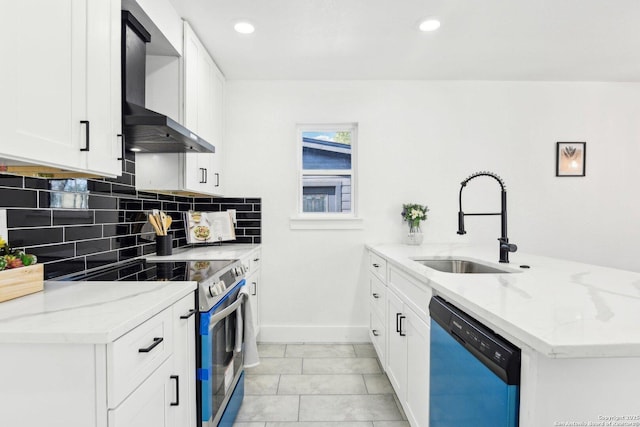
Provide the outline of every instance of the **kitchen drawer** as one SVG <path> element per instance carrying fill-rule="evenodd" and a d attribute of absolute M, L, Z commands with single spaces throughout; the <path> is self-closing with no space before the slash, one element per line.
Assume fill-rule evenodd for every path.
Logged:
<path fill-rule="evenodd" d="M 369 252 L 369 268 L 383 283 L 387 283 L 387 261 L 383 258 L 372 252 Z"/>
<path fill-rule="evenodd" d="M 107 353 L 108 387 L 108 408 L 114 408 L 139 385 L 172 354 L 173 346 L 172 309 L 169 308 L 156 315 L 121 337 L 108 346 Z"/>
<path fill-rule="evenodd" d="M 428 307 L 432 294 L 432 290 L 429 286 L 414 279 L 392 266 L 389 270 L 389 286 L 400 294 L 405 303 L 409 304 L 424 321 L 428 321 L 429 317 Z"/>
<path fill-rule="evenodd" d="M 370 324 L 369 333 L 371 341 L 375 349 L 378 356 L 381 366 L 385 366 L 386 333 L 384 323 L 379 315 L 375 312 L 371 310 L 370 315 Z"/>
<path fill-rule="evenodd" d="M 380 317 L 384 317 L 385 308 L 386 302 L 386 287 L 375 274 L 369 274 L 370 290 L 370 307 L 377 312 Z"/>

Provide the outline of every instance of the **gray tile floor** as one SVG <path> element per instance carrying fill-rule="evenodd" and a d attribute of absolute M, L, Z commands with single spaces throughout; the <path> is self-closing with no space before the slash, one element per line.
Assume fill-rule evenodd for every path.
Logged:
<path fill-rule="evenodd" d="M 261 365 L 246 370 L 245 399 L 233 427 L 409 427 L 404 414 L 400 408 L 390 383 L 380 367 L 373 347 L 369 344 L 259 344 Z"/>

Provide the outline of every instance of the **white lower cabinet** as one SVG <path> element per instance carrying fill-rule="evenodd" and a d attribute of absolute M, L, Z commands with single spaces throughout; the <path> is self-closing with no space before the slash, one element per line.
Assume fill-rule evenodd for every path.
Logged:
<path fill-rule="evenodd" d="M 406 309 L 405 313 L 406 319 L 406 335 L 407 357 L 406 365 L 407 369 L 406 382 L 406 394 L 403 404 L 404 409 L 407 417 L 410 421 L 411 425 L 425 427 L 429 426 L 429 389 L 430 329 L 429 324 L 425 322 L 416 314 L 410 309 Z"/>
<path fill-rule="evenodd" d="M 392 292 L 388 292 L 387 299 L 387 322 L 386 327 L 389 332 L 388 339 L 388 345 L 386 369 L 387 375 L 400 401 L 404 401 L 406 390 L 406 380 L 407 370 L 406 366 L 407 362 L 407 346 L 404 332 L 401 333 L 404 319 L 404 303 Z"/>
<path fill-rule="evenodd" d="M 430 329 L 429 325 L 392 291 L 389 291 L 387 297 L 387 314 L 388 346 L 386 372 L 400 402 L 411 425 L 417 427 L 424 427 L 428 426 Z"/>
<path fill-rule="evenodd" d="M 196 425 L 195 346 L 195 295 L 190 293 L 166 309 L 146 320 L 112 342 L 99 344 L 66 343 L 60 344 L 0 344 L 0 400 L 2 404 L 0 426 L 40 427 L 45 425 L 49 427 L 192 427 Z"/>
<path fill-rule="evenodd" d="M 428 313 L 428 303 L 432 294 L 430 287 L 399 270 L 385 259 L 370 251 L 368 271 L 370 319 L 370 334 L 373 345 L 401 404 L 409 422 L 412 427 L 429 427 L 429 379 L 430 329 Z"/>
<path fill-rule="evenodd" d="M 175 385 L 171 380 L 172 367 L 173 359 L 169 358 L 148 378 L 117 408 L 108 410 L 108 427 L 168 427 L 176 425 L 171 420 L 173 413 L 167 403 L 176 398 L 175 393 Z"/>

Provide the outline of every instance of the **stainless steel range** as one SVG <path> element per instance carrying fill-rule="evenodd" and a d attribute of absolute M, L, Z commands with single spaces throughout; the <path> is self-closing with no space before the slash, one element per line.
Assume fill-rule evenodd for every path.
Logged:
<path fill-rule="evenodd" d="M 63 277 L 58 280 L 86 281 L 196 281 L 198 285 L 196 299 L 198 308 L 196 326 L 196 363 L 197 369 L 194 373 L 198 382 L 198 388 L 196 389 L 199 426 L 205 427 L 222 426 L 232 426 L 244 397 L 243 348 L 244 303 L 246 296 L 241 290 L 245 283 L 244 279 L 245 267 L 237 260 L 154 262 L 138 259 L 91 271 Z"/>

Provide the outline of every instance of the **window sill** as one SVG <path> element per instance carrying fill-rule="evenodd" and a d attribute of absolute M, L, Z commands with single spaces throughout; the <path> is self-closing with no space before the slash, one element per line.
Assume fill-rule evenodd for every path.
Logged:
<path fill-rule="evenodd" d="M 295 230 L 353 230 L 364 229 L 363 219 L 356 217 L 325 217 L 321 216 L 317 217 L 308 217 L 290 217 L 290 229 Z"/>

